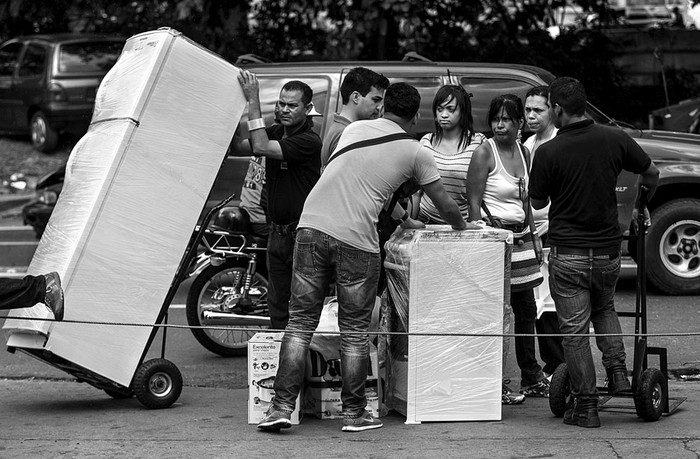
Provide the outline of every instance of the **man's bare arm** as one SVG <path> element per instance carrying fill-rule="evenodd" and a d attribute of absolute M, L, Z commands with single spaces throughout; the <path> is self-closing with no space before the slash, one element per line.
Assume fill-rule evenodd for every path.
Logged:
<path fill-rule="evenodd" d="M 284 160 L 280 144 L 276 141 L 270 140 L 264 127 L 259 129 L 249 130 L 250 144 L 252 155 L 269 157 L 273 159 Z M 259 97 L 259 83 L 256 76 L 251 72 L 242 69 L 238 78 L 245 96 L 249 104 L 248 110 L 249 120 L 262 119 L 262 115 Z M 234 149 L 246 148 L 242 145 L 246 142 L 239 142 Z"/>
<path fill-rule="evenodd" d="M 440 178 L 439 179 L 429 184 L 423 185 L 423 189 L 435 205 L 441 217 L 456 230 L 463 230 L 467 228 L 467 225 L 462 216 L 458 205 L 447 193 Z"/>

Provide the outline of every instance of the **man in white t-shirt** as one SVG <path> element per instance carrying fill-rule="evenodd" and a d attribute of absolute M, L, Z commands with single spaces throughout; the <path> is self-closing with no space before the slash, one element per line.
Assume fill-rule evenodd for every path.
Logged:
<path fill-rule="evenodd" d="M 290 318 L 283 338 L 278 368 L 274 385 L 275 397 L 265 417 L 258 425 L 258 429 L 274 431 L 291 427 L 290 417 L 302 384 L 308 345 L 319 320 L 329 283 L 335 274 L 339 311 L 338 318 L 341 335 L 341 372 L 343 376 L 341 397 L 344 415 L 343 431 L 360 431 L 382 427 L 382 423 L 366 411 L 365 381 L 368 373 L 369 338 L 368 333 L 371 314 L 375 303 L 380 264 L 380 253 L 376 223 L 381 209 L 400 185 L 413 176 L 436 205 L 442 217 L 456 230 L 467 229 L 458 206 L 446 193 L 431 151 L 407 134 L 417 119 L 421 96 L 415 88 L 405 83 L 396 83 L 386 89 L 384 117 L 375 120 L 357 121 L 347 126 L 320 179 L 307 198 L 299 223 L 295 247 Z"/>
<path fill-rule="evenodd" d="M 549 90 L 547 86 L 540 86 L 530 89 L 526 95 L 525 102 L 525 108 L 526 120 L 528 127 L 534 134 L 529 137 L 523 144 L 529 150 L 531 157 L 530 164 L 532 164 L 536 150 L 542 144 L 552 139 L 558 131 L 553 121 L 551 108 L 548 101 Z M 544 209 L 534 210 L 533 215 L 538 234 L 542 237 L 546 235 L 548 228 L 548 218 L 549 204 Z"/>

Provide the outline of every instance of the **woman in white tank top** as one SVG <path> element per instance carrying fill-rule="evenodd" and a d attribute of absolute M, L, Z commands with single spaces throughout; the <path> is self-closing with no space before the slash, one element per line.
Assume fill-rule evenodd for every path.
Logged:
<path fill-rule="evenodd" d="M 477 148 L 472 157 L 467 177 L 467 187 L 470 221 L 480 221 L 484 215 L 481 208 L 482 199 L 493 217 L 500 219 L 503 227 L 521 235 L 514 239 L 511 267 L 511 303 L 514 315 L 514 334 L 530 335 L 515 338 L 516 359 L 521 372 L 520 396 L 511 393 L 509 388 L 504 384 L 502 402 L 506 404 L 522 403 L 524 396 L 549 396 L 549 384 L 536 358 L 534 333 L 537 308 L 532 287 L 542 282 L 539 266 L 535 263 L 534 275 L 527 259 L 532 246 L 532 237 L 529 232 L 525 209 L 527 201 L 528 169 L 524 156 L 530 153 L 518 143 L 518 134 L 524 123 L 525 118 L 523 104 L 520 98 L 511 93 L 493 98 L 488 115 L 488 123 L 494 133 L 493 137 Z M 504 332 L 508 333 L 510 314 L 506 305 L 504 313 Z M 504 339 L 504 353 L 507 353 L 507 341 Z"/>

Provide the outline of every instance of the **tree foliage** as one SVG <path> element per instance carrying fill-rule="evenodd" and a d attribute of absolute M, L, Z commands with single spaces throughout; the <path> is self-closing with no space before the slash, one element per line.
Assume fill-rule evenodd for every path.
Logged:
<path fill-rule="evenodd" d="M 599 27 L 615 20 L 606 0 L 425 0 L 420 2 L 413 0 L 0 0 L 0 40 L 20 34 L 62 31 L 116 33 L 127 36 L 162 27 L 171 27 L 232 61 L 243 53 L 253 53 L 276 61 L 295 60 L 398 60 L 411 50 L 432 60 L 502 62 L 533 64 L 549 70 L 556 75 L 571 75 L 579 78 L 591 89 L 592 101 L 605 108 L 623 83 L 622 74 L 613 64 L 614 50 Z M 576 27 L 561 29 L 555 37 L 547 29 L 557 24 L 562 7 L 572 8 L 573 3 L 580 13 Z"/>

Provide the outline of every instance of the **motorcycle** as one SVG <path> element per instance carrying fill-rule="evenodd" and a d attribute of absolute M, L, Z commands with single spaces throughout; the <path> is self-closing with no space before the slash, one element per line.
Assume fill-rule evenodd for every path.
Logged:
<path fill-rule="evenodd" d="M 252 234 L 245 218 L 238 208 L 223 208 L 233 199 L 232 195 L 210 210 L 195 231 L 190 244 L 197 244 L 199 249 L 188 270 L 186 278 L 194 277 L 186 300 L 186 316 L 188 324 L 195 327 L 210 326 L 215 328 L 191 328 L 194 338 L 206 349 L 222 356 L 242 356 L 247 354 L 247 342 L 258 331 L 271 328 L 267 305 L 268 282 L 266 268 L 266 239 Z M 210 225 L 213 215 L 218 217 Z"/>

